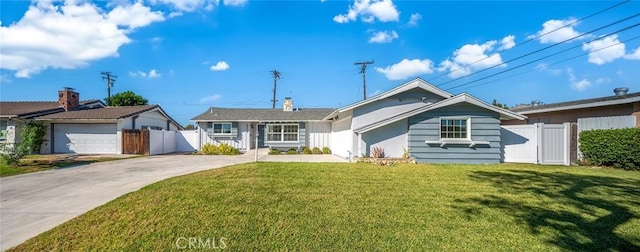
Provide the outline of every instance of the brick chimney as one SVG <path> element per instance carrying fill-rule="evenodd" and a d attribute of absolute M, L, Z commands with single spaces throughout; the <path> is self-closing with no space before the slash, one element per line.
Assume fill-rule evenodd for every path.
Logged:
<path fill-rule="evenodd" d="M 64 111 L 69 111 L 79 107 L 79 93 L 75 92 L 73 88 L 68 87 L 64 87 L 64 89 L 59 91 L 59 99 L 58 101 L 61 107 L 62 107 L 66 110 Z"/>

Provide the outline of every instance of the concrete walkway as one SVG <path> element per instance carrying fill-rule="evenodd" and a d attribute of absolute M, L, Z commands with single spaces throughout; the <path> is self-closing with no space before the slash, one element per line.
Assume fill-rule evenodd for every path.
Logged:
<path fill-rule="evenodd" d="M 4 251 L 90 210 L 129 192 L 135 191 L 149 184 L 168 178 L 190 173 L 255 161 L 255 152 L 251 151 L 239 156 L 172 155 L 164 155 L 95 163 L 63 169 L 58 169 L 0 178 L 0 251 Z M 267 155 L 268 149 L 260 149 L 258 155 L 258 160 L 268 162 L 345 162 L 346 160 L 333 155 Z"/>

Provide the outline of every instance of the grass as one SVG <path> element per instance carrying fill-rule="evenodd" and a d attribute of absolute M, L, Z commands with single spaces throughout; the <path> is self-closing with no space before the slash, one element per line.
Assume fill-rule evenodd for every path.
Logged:
<path fill-rule="evenodd" d="M 259 250 L 346 250 L 367 251 L 371 250 L 522 251 L 598 250 L 634 251 L 640 248 L 640 173 L 605 169 L 508 164 L 496 165 L 399 165 L 388 167 L 366 164 L 252 163 L 191 174 L 162 181 L 121 197 L 25 242 L 13 249 L 17 251 L 160 250 L 224 248 L 236 251 Z"/>
<path fill-rule="evenodd" d="M 18 165 L 7 165 L 0 161 L 0 177 L 4 177 L 22 174 L 47 170 L 65 168 L 72 166 L 82 165 L 97 162 L 102 162 L 123 159 L 119 157 L 97 157 L 93 156 L 83 157 L 72 157 L 70 158 L 66 155 L 28 155 L 19 161 Z"/>

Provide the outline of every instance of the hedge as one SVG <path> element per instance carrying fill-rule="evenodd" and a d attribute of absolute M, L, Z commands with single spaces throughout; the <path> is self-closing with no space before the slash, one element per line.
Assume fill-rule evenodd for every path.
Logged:
<path fill-rule="evenodd" d="M 640 128 L 628 128 L 624 129 L 589 130 L 580 132 L 580 151 L 583 153 L 584 161 L 589 164 L 613 167 L 627 169 L 640 170 Z"/>

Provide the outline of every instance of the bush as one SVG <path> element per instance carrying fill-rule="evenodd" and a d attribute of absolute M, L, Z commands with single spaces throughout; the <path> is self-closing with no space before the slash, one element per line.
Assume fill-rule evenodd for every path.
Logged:
<path fill-rule="evenodd" d="M 25 156 L 25 151 L 24 153 L 23 149 L 18 146 L 11 146 L 7 144 L 1 144 L 0 147 L 0 157 L 3 164 L 10 165 L 17 165 L 21 159 Z"/>
<path fill-rule="evenodd" d="M 286 153 L 287 154 L 291 155 L 298 154 L 298 151 L 297 150 L 292 148 L 292 149 L 287 150 Z"/>
<path fill-rule="evenodd" d="M 640 128 L 629 128 L 627 129 L 588 130 L 580 132 L 580 149 L 583 154 L 586 163 L 596 165 L 609 166 L 619 168 L 640 170 Z"/>
<path fill-rule="evenodd" d="M 280 155 L 281 153 L 281 151 L 277 149 L 270 149 L 269 153 L 267 154 L 272 155 Z"/>
<path fill-rule="evenodd" d="M 324 155 L 325 154 L 331 154 L 331 152 L 330 148 L 326 147 L 323 147 L 322 151 Z"/>
<path fill-rule="evenodd" d="M 208 155 L 235 155 L 240 154 L 240 151 L 232 146 L 224 143 L 222 143 L 218 145 L 208 143 L 202 146 L 202 153 Z"/>
<path fill-rule="evenodd" d="M 322 154 L 322 152 L 318 147 L 314 147 L 312 151 L 313 154 Z"/>
<path fill-rule="evenodd" d="M 312 150 L 310 148 L 306 147 L 304 147 L 303 150 L 303 154 L 312 154 Z"/>
<path fill-rule="evenodd" d="M 44 140 L 45 135 L 47 130 L 47 126 L 42 122 L 31 121 L 26 123 L 24 127 L 21 131 L 21 135 L 22 141 L 20 145 L 15 147 L 19 149 L 18 151 L 27 154 L 40 153 L 41 146 Z"/>

